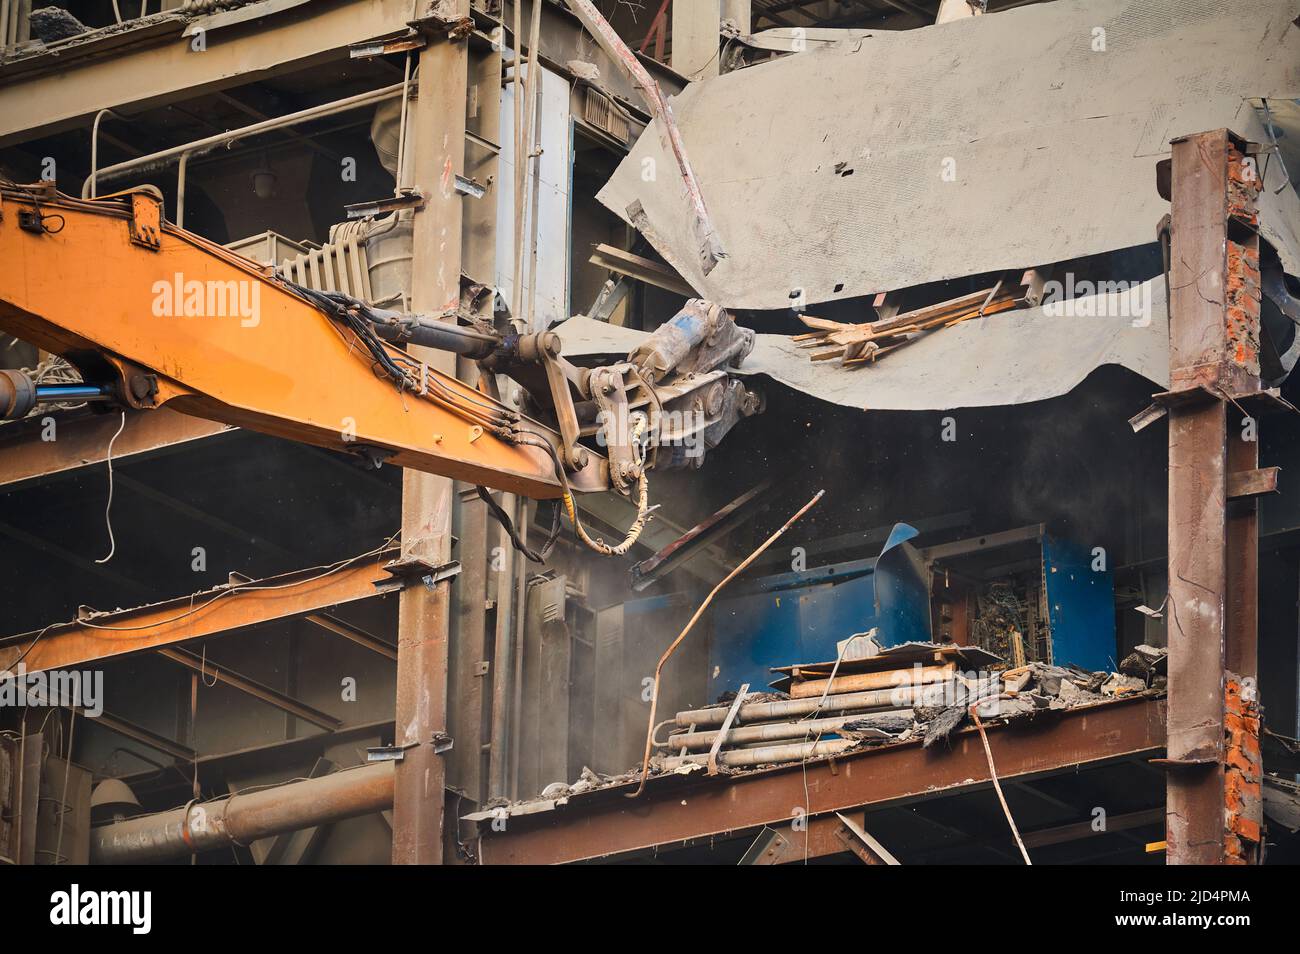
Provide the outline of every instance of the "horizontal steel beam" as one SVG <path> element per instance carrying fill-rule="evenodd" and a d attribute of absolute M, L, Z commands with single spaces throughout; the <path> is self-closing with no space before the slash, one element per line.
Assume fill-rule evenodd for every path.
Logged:
<path fill-rule="evenodd" d="M 397 648 L 358 628 L 327 614 L 309 614 L 304 618 L 319 627 L 349 640 L 375 653 L 395 661 L 397 657 Z"/>
<path fill-rule="evenodd" d="M 341 720 L 308 705 L 288 695 L 186 650 L 174 647 L 165 647 L 157 651 L 163 656 L 202 676 L 206 680 L 222 683 L 238 691 L 260 700 L 282 711 L 329 731 L 333 731 L 343 725 Z"/>
<path fill-rule="evenodd" d="M 179 761 L 192 762 L 196 755 L 195 751 L 189 747 L 153 732 L 137 724 L 113 715 L 105 711 L 94 717 L 86 716 L 84 709 L 77 707 L 67 707 L 90 719 L 93 724 L 140 743 L 152 749 L 166 754 Z"/>
<path fill-rule="evenodd" d="M 153 44 L 99 58 L 95 41 L 75 50 L 67 46 L 58 54 L 9 63 L 0 74 L 0 147 L 80 125 L 88 131 L 92 117 L 101 108 L 114 107 L 125 115 L 157 106 L 335 60 L 347 62 L 351 43 L 405 30 L 411 13 L 411 0 L 366 0 L 341 4 L 313 4 L 254 23 L 222 28 L 220 37 L 212 36 L 204 52 L 194 53 L 190 41 L 181 38 L 184 25 L 178 22 L 170 35 L 156 36 Z M 38 73 L 43 65 L 54 69 Z"/>
<path fill-rule="evenodd" d="M 0 639 L 0 669 L 14 668 L 20 660 L 29 672 L 74 667 L 126 654 L 157 649 L 198 638 L 290 618 L 401 589 L 404 583 L 385 570 L 385 565 L 396 556 L 397 550 L 388 550 L 331 570 L 319 569 L 303 570 L 260 580 L 246 581 L 143 607 L 88 616 L 36 632 Z"/>
<path fill-rule="evenodd" d="M 52 441 L 42 417 L 0 427 L 0 491 L 104 461 L 109 443 L 121 423 L 119 414 L 96 414 L 82 418 L 53 415 L 55 428 Z M 115 462 L 128 457 L 160 451 L 169 447 L 226 433 L 235 433 L 237 429 L 227 425 L 182 414 L 164 408 L 145 412 L 128 412 L 122 432 L 113 442 L 113 457 Z"/>
<path fill-rule="evenodd" d="M 834 759 L 738 775 L 724 781 L 669 775 L 652 779 L 645 793 L 635 800 L 624 797 L 627 785 L 572 798 L 558 810 L 509 817 L 504 831 L 491 831 L 491 824 L 480 825 L 481 855 L 484 864 L 546 864 L 590 860 L 770 826 L 786 826 L 799 811 L 812 818 L 831 813 L 950 794 L 991 784 L 988 766 L 978 734 L 970 729 L 953 737 L 950 748 L 922 749 L 919 743 L 886 746 Z M 1018 779 L 1047 775 L 1094 763 L 1154 755 L 1164 747 L 1164 700 L 1144 698 L 1068 710 L 987 730 L 1000 779 Z"/>
<path fill-rule="evenodd" d="M 624 275 L 653 286 L 690 298 L 697 297 L 695 291 L 672 269 L 646 258 L 606 244 L 598 244 L 589 258 L 589 264 Z"/>
<path fill-rule="evenodd" d="M 1105 817 L 1105 827 L 1098 831 L 1095 819 L 1026 832 L 1022 836 L 1025 845 L 1030 848 L 1074 842 L 1096 836 L 1125 831 L 1150 825 L 1163 824 L 1166 816 L 1166 809 L 1162 806 L 1150 809 Z"/>

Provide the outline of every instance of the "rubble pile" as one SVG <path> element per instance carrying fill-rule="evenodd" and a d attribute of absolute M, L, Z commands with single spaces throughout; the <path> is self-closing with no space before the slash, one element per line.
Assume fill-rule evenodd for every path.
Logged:
<path fill-rule="evenodd" d="M 679 713 L 665 724 L 673 726 L 666 738 L 655 738 L 651 773 L 725 773 L 834 756 L 860 749 L 919 741 L 927 748 L 948 740 L 953 733 L 970 724 L 972 708 L 985 726 L 1015 721 L 1050 712 L 1100 704 L 1165 689 L 1167 649 L 1139 646 L 1120 663 L 1118 672 L 1093 672 L 1039 662 L 1008 669 L 1004 661 L 980 648 L 910 642 L 862 658 L 780 667 L 772 690 L 725 694 L 716 704 Z M 577 782 L 553 782 L 532 802 L 488 805 L 484 817 L 501 810 L 514 814 L 559 806 L 575 795 L 636 782 L 640 771 L 605 776 L 585 767 Z"/>

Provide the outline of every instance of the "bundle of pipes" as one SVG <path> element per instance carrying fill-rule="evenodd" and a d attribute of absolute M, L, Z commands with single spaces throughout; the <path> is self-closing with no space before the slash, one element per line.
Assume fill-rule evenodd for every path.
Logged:
<path fill-rule="evenodd" d="M 929 696 L 950 692 L 957 674 L 951 665 L 840 676 L 832 680 L 811 680 L 800 684 L 801 691 L 798 697 L 774 701 L 747 701 L 749 694 L 740 695 L 731 705 L 678 712 L 673 722 L 676 730 L 656 745 L 667 752 L 656 760 L 660 770 L 671 771 L 689 763 L 732 768 L 781 763 L 838 754 L 861 744 L 864 738 L 887 740 L 913 727 L 912 707 L 925 704 Z M 821 686 L 815 692 L 801 687 Z M 845 735 L 845 727 L 851 722 L 853 728 Z"/>

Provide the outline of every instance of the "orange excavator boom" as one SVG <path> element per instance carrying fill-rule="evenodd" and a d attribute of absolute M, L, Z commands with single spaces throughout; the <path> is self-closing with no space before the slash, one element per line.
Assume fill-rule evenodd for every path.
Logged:
<path fill-rule="evenodd" d="M 352 325 L 259 265 L 163 220 L 160 198 L 145 189 L 95 200 L 74 199 L 40 186 L 0 187 L 0 329 L 67 359 L 82 372 L 87 388 L 123 407 L 145 409 L 166 406 L 185 413 L 281 437 L 536 498 L 562 497 L 564 474 L 557 473 L 560 435 L 484 392 L 425 365 L 358 322 Z M 590 452 L 579 466 L 568 466 L 567 481 L 576 490 L 603 489 L 609 480 L 606 460 Z M 0 377 L 0 414 L 36 398 L 13 372 Z"/>

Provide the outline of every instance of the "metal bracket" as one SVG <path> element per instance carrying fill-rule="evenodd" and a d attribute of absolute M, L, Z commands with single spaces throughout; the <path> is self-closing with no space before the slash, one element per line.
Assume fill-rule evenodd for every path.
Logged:
<path fill-rule="evenodd" d="M 743 865 L 775 865 L 789 849 L 790 845 L 787 839 L 776 829 L 764 828 L 738 864 Z"/>
<path fill-rule="evenodd" d="M 1218 765 L 1222 759 L 1218 756 L 1179 759 L 1163 758 L 1155 758 L 1148 760 L 1149 764 L 1158 768 L 1169 770 L 1197 769 Z"/>
<path fill-rule="evenodd" d="M 444 17 L 436 13 L 430 13 L 415 20 L 408 21 L 408 26 L 427 36 L 444 36 L 451 41 L 464 40 L 475 31 L 472 17 L 454 18 Z"/>
<path fill-rule="evenodd" d="M 34 234 L 41 235 L 45 233 L 45 228 L 43 224 L 43 218 L 40 213 L 34 210 L 20 210 L 18 217 L 18 225 L 21 230 Z"/>
<path fill-rule="evenodd" d="M 146 192 L 134 192 L 130 195 L 131 215 L 128 226 L 130 239 L 132 243 L 153 251 L 160 251 L 162 217 L 160 200 Z"/>
<path fill-rule="evenodd" d="M 1186 405 L 1210 403 L 1218 401 L 1230 401 L 1257 408 L 1262 413 L 1285 410 L 1290 411 L 1300 410 L 1280 395 L 1280 389 L 1274 388 L 1236 393 L 1221 389 L 1216 389 L 1199 384 L 1155 394 L 1153 400 L 1155 404 L 1167 409 L 1181 407 Z M 1147 414 L 1150 409 L 1141 413 Z"/>
<path fill-rule="evenodd" d="M 408 743 L 403 745 L 368 747 L 366 751 L 366 762 L 403 761 L 406 750 L 414 747 L 419 743 Z"/>
<path fill-rule="evenodd" d="M 1275 466 L 1228 473 L 1227 478 L 1227 499 L 1246 499 L 1279 492 L 1278 483 L 1280 467 Z"/>
<path fill-rule="evenodd" d="M 414 748 L 421 743 L 411 742 L 401 745 L 367 747 L 366 752 L 366 759 L 368 763 L 388 761 L 403 761 L 407 750 Z M 429 743 L 433 748 L 435 754 L 443 754 L 453 749 L 454 741 L 446 732 L 438 731 L 433 734 Z"/>
<path fill-rule="evenodd" d="M 381 469 L 384 462 L 395 455 L 396 451 L 386 448 L 363 444 L 359 444 L 349 448 L 349 452 L 353 455 L 365 470 L 377 471 Z"/>
<path fill-rule="evenodd" d="M 389 54 L 412 51 L 422 49 L 427 45 L 427 39 L 411 28 L 406 33 L 375 40 L 365 41 L 353 44 L 349 48 L 350 59 L 367 59 Z"/>
<path fill-rule="evenodd" d="M 391 561 L 383 567 L 385 571 L 409 583 L 418 580 L 430 587 L 460 574 L 462 567 L 458 561 L 453 561 L 443 564 L 434 564 L 417 557 L 410 557 Z"/>
<path fill-rule="evenodd" d="M 482 198 L 486 193 L 487 187 L 475 179 L 456 174 L 454 177 L 454 187 L 456 191 L 472 198 Z"/>
<path fill-rule="evenodd" d="M 899 865 L 898 860 L 866 830 L 853 819 L 840 812 L 835 813 L 841 824 L 835 830 L 836 837 L 851 851 L 867 864 L 882 865 Z"/>
<path fill-rule="evenodd" d="M 409 208 L 417 210 L 423 209 L 425 204 L 425 195 L 417 189 L 402 189 L 396 195 L 380 199 L 363 201 L 345 206 L 346 218 L 350 220 L 363 219 Z"/>

